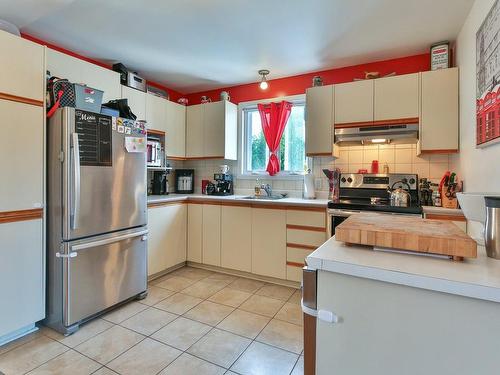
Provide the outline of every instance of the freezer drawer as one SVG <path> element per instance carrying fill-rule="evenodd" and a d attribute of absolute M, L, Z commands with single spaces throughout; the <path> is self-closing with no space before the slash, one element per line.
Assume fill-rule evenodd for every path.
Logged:
<path fill-rule="evenodd" d="M 90 239 L 71 242 L 65 244 L 64 253 L 59 255 L 63 260 L 63 295 L 66 300 L 64 304 L 63 319 L 64 326 L 70 326 L 120 302 L 139 294 L 147 290 L 147 230 L 143 229 L 115 233 L 111 235 L 101 236 Z"/>

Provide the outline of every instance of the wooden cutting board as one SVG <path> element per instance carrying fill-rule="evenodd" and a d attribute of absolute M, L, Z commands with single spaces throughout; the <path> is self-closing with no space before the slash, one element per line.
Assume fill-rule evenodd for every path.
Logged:
<path fill-rule="evenodd" d="M 427 253 L 451 256 L 458 260 L 464 257 L 477 258 L 477 245 L 475 241 L 454 224 L 448 221 L 434 220 L 397 215 L 365 214 L 356 214 L 350 216 L 335 229 L 335 240 L 353 244 L 358 244 Z"/>

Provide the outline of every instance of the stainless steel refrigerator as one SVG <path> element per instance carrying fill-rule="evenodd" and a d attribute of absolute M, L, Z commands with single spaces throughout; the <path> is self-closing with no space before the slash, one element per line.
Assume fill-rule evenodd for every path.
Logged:
<path fill-rule="evenodd" d="M 81 323 L 123 301 L 136 297 L 144 297 L 147 292 L 147 199 L 146 176 L 146 134 L 142 124 L 132 121 L 66 107 L 58 110 L 48 123 L 47 136 L 47 214 L 47 317 L 44 323 L 65 334 L 75 332 Z"/>

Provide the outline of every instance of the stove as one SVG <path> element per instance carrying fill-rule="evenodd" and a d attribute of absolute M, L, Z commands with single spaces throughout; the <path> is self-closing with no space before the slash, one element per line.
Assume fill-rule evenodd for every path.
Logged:
<path fill-rule="evenodd" d="M 333 236 L 335 232 L 335 227 L 352 214 L 364 212 L 372 212 L 384 214 L 388 214 L 418 216 L 422 217 L 422 208 L 419 201 L 418 186 L 418 175 L 414 174 L 341 174 L 339 184 L 339 199 L 328 202 L 329 224 L 330 234 Z M 388 188 L 393 189 L 400 187 L 408 191 L 411 197 L 410 204 L 406 207 L 391 205 L 389 197 Z"/>

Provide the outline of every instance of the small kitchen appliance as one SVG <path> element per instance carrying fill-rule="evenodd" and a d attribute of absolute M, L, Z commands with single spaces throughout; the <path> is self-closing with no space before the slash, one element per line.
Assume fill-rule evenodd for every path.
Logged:
<path fill-rule="evenodd" d="M 175 169 L 175 181 L 176 193 L 181 194 L 192 194 L 194 191 L 194 169 Z"/>
<path fill-rule="evenodd" d="M 148 138 L 147 143 L 147 167 L 160 167 L 164 166 L 164 153 L 161 141 L 158 139 Z"/>
<path fill-rule="evenodd" d="M 136 72 L 132 72 L 127 69 L 122 63 L 117 63 L 112 66 L 114 71 L 120 73 L 120 78 L 121 84 L 141 91 L 146 92 L 147 89 L 146 80 L 138 75 Z"/>
<path fill-rule="evenodd" d="M 485 234 L 485 244 L 487 255 L 492 258 L 500 259 L 500 197 L 490 197 L 486 196 L 485 199 L 486 211 Z"/>
<path fill-rule="evenodd" d="M 168 173 L 168 171 L 153 171 L 153 177 L 151 183 L 151 193 L 154 195 L 168 195 L 169 193 L 169 185 L 167 177 Z"/>
<path fill-rule="evenodd" d="M 340 174 L 339 179 L 339 198 L 332 200 L 328 203 L 328 212 L 329 218 L 328 222 L 329 232 L 332 237 L 335 233 L 335 228 L 352 214 L 364 212 L 373 212 L 396 215 L 405 215 L 422 217 L 422 208 L 420 204 L 418 192 L 418 176 L 415 174 Z M 388 192 L 388 188 L 395 189 L 405 189 L 408 194 L 408 205 L 397 205 L 391 204 L 391 196 Z"/>
<path fill-rule="evenodd" d="M 233 175 L 226 173 L 215 173 L 214 176 L 215 183 L 213 189 L 207 189 L 207 194 L 212 195 L 225 196 L 234 194 L 233 189 Z"/>

